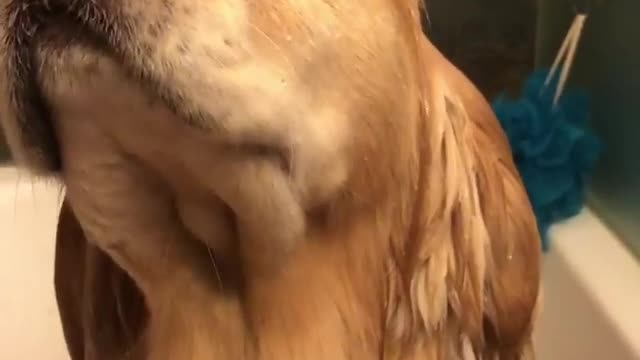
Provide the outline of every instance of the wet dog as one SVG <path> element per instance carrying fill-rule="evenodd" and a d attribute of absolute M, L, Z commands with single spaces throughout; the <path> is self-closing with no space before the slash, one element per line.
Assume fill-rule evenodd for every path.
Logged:
<path fill-rule="evenodd" d="M 421 35 L 418 1 L 398 0 L 336 1 L 138 0 L 0 0 L 0 119 L 16 162 L 39 176 L 59 178 L 66 190 L 57 237 L 56 288 L 64 330 L 73 359 L 189 359 L 304 360 L 375 359 L 461 359 L 472 354 L 481 359 L 517 359 L 530 356 L 530 340 L 539 291 L 538 236 L 533 215 L 503 134 L 482 95 Z"/>

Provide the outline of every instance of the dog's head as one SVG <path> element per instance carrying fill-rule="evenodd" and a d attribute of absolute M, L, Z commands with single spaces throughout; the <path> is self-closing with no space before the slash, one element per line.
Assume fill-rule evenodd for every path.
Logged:
<path fill-rule="evenodd" d="M 410 100 L 398 88 L 411 91 L 411 81 L 406 80 L 415 66 L 409 46 L 415 27 L 414 4 L 408 1 L 375 1 L 364 3 L 317 1 L 304 2 L 272 1 L 104 1 L 7 1 L 2 2 L 2 97 L 3 124 L 16 160 L 41 173 L 60 172 L 66 163 L 60 146 L 60 99 L 84 91 L 99 91 L 90 81 L 103 77 L 124 77 L 144 90 L 149 98 L 159 100 L 187 125 L 200 130 L 216 142 L 228 145 L 254 146 L 285 153 L 301 142 L 309 142 L 320 151 L 339 151 L 349 146 L 354 135 L 381 127 L 361 112 L 365 105 L 388 108 L 388 112 L 405 106 Z M 357 120 L 350 120 L 353 112 L 358 112 Z"/>
<path fill-rule="evenodd" d="M 274 271 L 275 280 L 255 286 L 268 294 L 301 290 L 302 284 L 273 268 L 275 262 L 318 283 L 336 281 L 361 289 L 350 295 L 369 304 L 367 325 L 348 325 L 390 344 L 385 350 L 399 359 L 458 348 L 461 336 L 470 339 L 476 354 L 517 354 L 529 338 L 532 313 L 538 294 L 537 234 L 526 196 L 515 172 L 503 134 L 481 95 L 421 35 L 417 0 L 260 1 L 212 0 L 0 0 L 0 119 L 16 161 L 36 173 L 57 176 L 66 184 L 68 200 L 87 237 L 129 274 L 145 294 L 151 313 L 164 312 L 175 296 L 157 306 L 154 299 L 168 296 L 165 283 L 205 281 L 192 275 L 208 258 L 201 249 L 186 242 L 206 243 L 222 260 L 235 259 L 227 270 L 242 273 L 242 303 L 250 303 L 255 276 Z M 303 265 L 302 261 L 332 264 L 331 271 Z M 265 305 L 253 304 L 243 310 L 257 316 Z M 159 257 L 171 266 L 156 266 Z M 370 322 L 380 315 L 380 328 Z M 380 298 L 370 304 L 364 297 Z M 235 277 L 223 272 L 226 282 Z"/>
<path fill-rule="evenodd" d="M 86 169 L 99 153 L 112 153 L 114 146 L 166 177 L 186 170 L 192 187 L 210 182 L 213 192 L 237 212 L 261 205 L 253 199 L 237 199 L 236 178 L 243 178 L 255 192 L 274 191 L 272 198 L 261 200 L 288 213 L 289 232 L 286 243 L 299 236 L 304 228 L 303 211 L 320 206 L 347 187 L 357 197 L 370 201 L 372 195 L 385 189 L 399 161 L 409 161 L 410 152 L 417 124 L 415 116 L 420 107 L 416 39 L 419 33 L 416 2 L 383 0 L 366 3 L 324 1 L 294 2 L 180 1 L 127 2 L 79 1 L 3 1 L 1 94 L 2 122 L 16 161 L 41 174 L 59 173 L 69 186 L 80 167 Z M 237 166 L 248 158 L 269 158 L 268 164 Z M 227 165 L 229 154 L 242 159 Z M 94 159 L 82 159 L 81 153 L 92 153 Z M 278 220 L 273 218 L 270 228 L 278 228 Z"/>

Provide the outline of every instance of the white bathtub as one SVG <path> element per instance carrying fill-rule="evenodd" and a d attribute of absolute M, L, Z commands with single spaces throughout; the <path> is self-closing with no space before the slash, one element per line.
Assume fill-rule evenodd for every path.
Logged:
<path fill-rule="evenodd" d="M 538 357 L 542 360 L 640 360 L 640 263 L 604 224 L 587 208 L 578 216 L 563 224 L 556 226 L 552 232 L 553 249 L 544 259 L 544 292 L 545 298 L 541 322 L 538 331 Z"/>
<path fill-rule="evenodd" d="M 60 203 L 60 187 L 36 182 L 25 176 L 19 177 L 13 168 L 0 168 L 0 283 L 2 287 L 0 291 L 0 359 L 13 360 L 68 360 L 61 331 L 53 289 L 53 266 L 54 242 L 58 208 Z"/>
<path fill-rule="evenodd" d="M 553 229 L 554 250 L 544 258 L 545 300 L 541 322 L 537 333 L 538 359 L 543 360 L 640 360 L 640 265 L 590 211 L 585 211 L 580 216 Z M 52 266 L 56 218 L 60 202 L 60 187 L 52 184 L 37 183 L 24 176 L 20 178 L 13 168 L 0 168 L 0 281 L 5 290 L 0 292 L 0 359 L 21 360 L 67 360 L 53 293 L 52 278 Z"/>

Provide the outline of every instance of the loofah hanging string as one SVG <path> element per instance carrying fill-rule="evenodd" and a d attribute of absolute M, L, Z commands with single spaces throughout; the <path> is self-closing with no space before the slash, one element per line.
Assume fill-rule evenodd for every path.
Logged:
<path fill-rule="evenodd" d="M 574 62 L 576 52 L 582 33 L 587 16 L 586 14 L 578 14 L 575 18 L 568 32 L 549 72 L 544 83 L 545 87 L 549 87 L 549 86 L 563 60 L 564 60 L 560 74 L 560 76 L 555 87 L 556 89 L 552 105 L 557 106 L 560 97 L 566 85 L 570 71 Z"/>

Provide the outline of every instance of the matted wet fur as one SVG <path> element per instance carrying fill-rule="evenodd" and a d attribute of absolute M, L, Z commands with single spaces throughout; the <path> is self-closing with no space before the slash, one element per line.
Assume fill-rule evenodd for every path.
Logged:
<path fill-rule="evenodd" d="M 531 335 L 539 292 L 539 244 L 534 218 L 500 127 L 482 96 L 421 34 L 416 0 L 276 0 L 272 1 L 204 0 L 0 0 L 0 119 L 16 162 L 38 175 L 58 178 L 67 188 L 57 235 L 56 289 L 63 326 L 73 360 L 193 360 L 216 359 L 261 360 L 448 360 L 468 358 L 511 360 L 531 357 Z"/>

